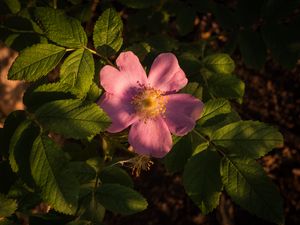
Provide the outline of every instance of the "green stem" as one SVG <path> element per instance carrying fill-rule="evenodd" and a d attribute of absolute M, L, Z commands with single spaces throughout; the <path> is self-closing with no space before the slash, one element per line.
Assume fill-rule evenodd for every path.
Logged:
<path fill-rule="evenodd" d="M 12 28 L 7 27 L 3 25 L 0 25 L 0 28 L 6 29 L 12 32 L 17 33 L 26 33 L 35 34 L 39 34 L 34 31 L 24 30 L 19 30 Z"/>
<path fill-rule="evenodd" d="M 198 131 L 194 129 L 193 132 L 194 132 L 200 137 L 204 140 L 209 142 L 209 145 L 213 146 L 221 156 L 226 157 L 226 153 L 223 151 L 222 147 L 215 145 L 212 141 L 205 137 L 205 135 Z"/>
<path fill-rule="evenodd" d="M 205 137 L 206 136 L 196 130 L 194 128 L 193 132 L 197 134 L 198 136 L 202 138 L 202 140 L 210 142 L 210 140 Z"/>
<path fill-rule="evenodd" d="M 201 47 L 201 59 L 205 58 L 204 57 L 204 55 L 207 43 L 205 42 L 204 42 Z"/>
<path fill-rule="evenodd" d="M 105 62 L 112 66 L 114 66 L 114 64 L 106 57 L 100 54 L 94 50 L 91 49 L 87 47 L 83 47 L 88 50 L 93 54 L 94 54 L 98 56 L 104 60 L 105 60 Z"/>
<path fill-rule="evenodd" d="M 95 183 L 94 189 L 94 193 L 95 193 L 98 187 L 99 177 L 97 172 Z"/>

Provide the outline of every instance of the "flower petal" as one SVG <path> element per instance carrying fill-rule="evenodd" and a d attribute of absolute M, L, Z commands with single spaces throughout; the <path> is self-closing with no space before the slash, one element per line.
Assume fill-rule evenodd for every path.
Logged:
<path fill-rule="evenodd" d="M 125 98 L 121 98 L 112 94 L 106 92 L 103 95 L 98 102 L 98 103 L 103 110 L 109 115 L 112 120 L 112 124 L 110 126 L 107 130 L 108 132 L 115 133 L 122 131 L 133 123 L 138 119 L 134 112 L 134 107 L 130 104 L 130 100 Z"/>
<path fill-rule="evenodd" d="M 147 82 L 147 78 L 146 73 L 140 62 L 138 57 L 132 52 L 130 51 L 126 51 L 128 52 L 124 52 L 119 55 L 116 61 L 116 63 L 120 71 L 126 78 L 131 85 L 136 86 L 137 86 L 138 82 L 141 84 L 146 84 Z"/>
<path fill-rule="evenodd" d="M 188 94 L 172 94 L 167 96 L 168 100 L 166 107 L 166 116 L 165 120 L 171 132 L 172 133 L 179 136 L 183 136 L 189 132 L 194 128 L 196 120 L 200 118 L 203 108 L 204 104 L 198 99 Z"/>
<path fill-rule="evenodd" d="M 103 67 L 100 72 L 100 81 L 101 85 L 105 90 L 106 91 L 112 94 L 119 95 L 119 96 L 126 95 L 130 88 L 130 84 L 126 78 L 120 71 L 113 67 L 108 65 L 107 65 Z"/>
<path fill-rule="evenodd" d="M 171 134 L 165 122 L 160 116 L 156 118 L 147 120 L 146 122 L 142 120 L 136 122 L 131 126 L 129 134 L 129 142 L 133 147 L 135 152 L 139 154 L 147 155 L 159 158 L 161 158 L 167 154 L 170 150 L 172 146 L 172 141 Z"/>
<path fill-rule="evenodd" d="M 188 81 L 184 72 L 180 67 L 178 63 L 178 61 L 175 55 L 171 53 L 162 53 L 155 59 L 152 65 L 149 73 L 148 80 L 151 86 L 162 91 L 171 92 L 176 92 L 182 88 L 186 85 Z"/>
<path fill-rule="evenodd" d="M 131 52 L 124 52 L 119 55 L 116 61 L 117 67 L 118 65 L 119 70 L 112 66 L 107 65 L 102 68 L 100 72 L 100 80 L 101 86 L 108 92 L 120 96 L 128 95 L 132 96 L 135 92 L 140 86 L 139 84 L 147 84 L 147 77 L 145 72 L 142 66 L 139 61 L 138 57 Z"/>

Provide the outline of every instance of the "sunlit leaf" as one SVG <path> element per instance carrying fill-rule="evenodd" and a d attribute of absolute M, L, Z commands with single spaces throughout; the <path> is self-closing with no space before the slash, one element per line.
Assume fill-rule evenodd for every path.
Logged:
<path fill-rule="evenodd" d="M 89 136 L 97 134 L 101 131 L 103 131 L 107 128 L 110 123 L 110 119 L 106 114 L 99 106 L 94 103 L 87 104 L 83 104 L 81 100 L 57 100 L 45 104 L 36 110 L 35 115 L 37 120 L 44 126 L 48 129 L 55 132 L 63 135 L 67 137 L 71 137 L 76 139 L 85 138 Z"/>
<path fill-rule="evenodd" d="M 228 154 L 236 155 L 252 158 L 258 158 L 264 155 L 276 147 L 281 147 L 283 144 L 283 137 L 277 129 L 266 124 L 260 122 L 248 121 L 239 121 L 241 122 L 232 123 L 225 126 L 214 132 L 212 138 L 213 143 L 228 149 Z"/>
<path fill-rule="evenodd" d="M 224 185 L 226 191 L 230 196 L 234 202 L 238 204 L 250 212 L 262 218 L 275 223 L 279 224 L 283 224 L 284 219 L 283 214 L 282 200 L 276 187 L 270 180 L 266 175 L 262 168 L 254 160 L 248 159 L 247 160 L 234 157 L 223 157 L 221 165 L 221 171 L 222 181 Z"/>
<path fill-rule="evenodd" d="M 74 214 L 77 208 L 79 192 L 79 185 L 74 175 L 66 170 L 65 170 L 67 161 L 62 150 L 49 138 L 46 136 L 38 136 L 35 141 L 33 145 L 32 152 L 30 158 L 32 175 L 36 183 L 42 191 L 42 198 L 48 203 L 56 210 L 63 213 L 68 214 Z"/>
<path fill-rule="evenodd" d="M 121 48 L 123 41 L 122 35 L 123 25 L 122 21 L 118 13 L 112 8 L 107 8 L 102 14 L 96 22 L 94 29 L 93 38 L 95 48 L 102 54 L 106 56 L 109 56 L 114 54 Z"/>
<path fill-rule="evenodd" d="M 34 81 L 43 76 L 47 75 L 59 62 L 65 54 L 65 48 L 57 46 L 50 44 L 38 44 L 27 48 L 22 51 L 13 64 L 8 74 L 9 79 L 17 80 L 21 80 Z"/>
<path fill-rule="evenodd" d="M 34 12 L 35 20 L 42 30 L 46 36 L 48 38 L 52 41 L 60 45 L 71 48 L 76 48 L 84 46 L 87 44 L 87 37 L 79 21 L 71 17 L 66 16 L 63 11 L 56 9 L 45 7 L 37 7 Z"/>

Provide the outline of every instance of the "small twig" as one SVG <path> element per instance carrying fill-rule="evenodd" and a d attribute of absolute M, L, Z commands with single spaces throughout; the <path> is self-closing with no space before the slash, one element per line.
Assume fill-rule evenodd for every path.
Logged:
<path fill-rule="evenodd" d="M 92 53 L 98 56 L 107 62 L 109 65 L 114 66 L 114 64 L 106 57 L 100 54 L 94 50 L 91 49 L 87 47 L 83 47 L 88 50 Z"/>

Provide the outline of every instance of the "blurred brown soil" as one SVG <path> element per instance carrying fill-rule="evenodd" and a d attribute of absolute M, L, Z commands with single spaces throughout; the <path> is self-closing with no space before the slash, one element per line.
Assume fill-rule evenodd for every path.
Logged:
<path fill-rule="evenodd" d="M 17 56 L 17 52 L 14 51 L 6 47 L 0 43 L 0 127 L 2 127 L 4 118 L 12 111 L 20 109 L 24 109 L 24 104 L 23 106 L 22 98 L 26 85 L 23 81 L 13 81 L 7 79 L 7 74 L 10 67 L 14 60 Z"/>

